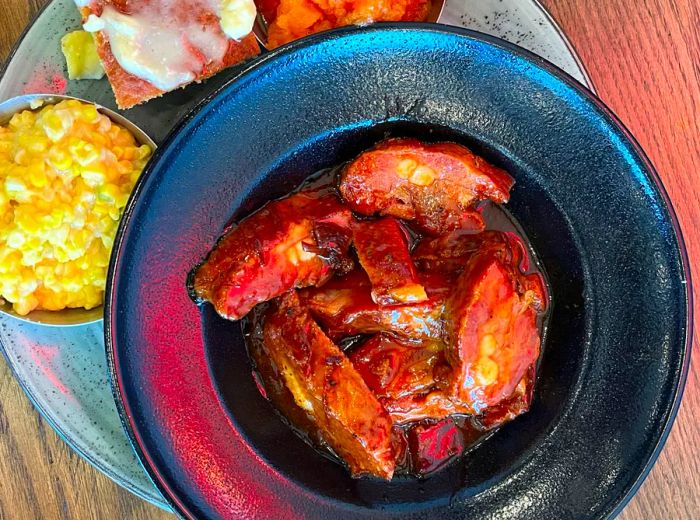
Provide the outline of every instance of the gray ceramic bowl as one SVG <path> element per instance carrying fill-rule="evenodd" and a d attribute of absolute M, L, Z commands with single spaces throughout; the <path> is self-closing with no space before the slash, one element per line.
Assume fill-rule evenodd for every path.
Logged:
<path fill-rule="evenodd" d="M 10 98 L 0 104 L 0 124 L 6 124 L 13 115 L 24 110 L 33 110 L 48 104 L 55 104 L 63 100 L 76 99 L 84 103 L 93 104 L 99 112 L 107 116 L 113 121 L 128 129 L 140 144 L 148 144 L 154 151 L 156 147 L 154 142 L 145 132 L 116 112 L 86 100 L 70 96 L 53 94 L 30 94 Z M 51 326 L 67 326 L 82 325 L 103 320 L 103 305 L 89 310 L 83 309 L 67 309 L 59 311 L 33 311 L 24 316 L 15 313 L 8 302 L 3 302 L 0 306 L 0 312 L 20 320 Z"/>

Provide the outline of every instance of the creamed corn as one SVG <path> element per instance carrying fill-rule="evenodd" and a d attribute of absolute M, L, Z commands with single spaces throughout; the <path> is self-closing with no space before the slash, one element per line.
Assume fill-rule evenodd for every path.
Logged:
<path fill-rule="evenodd" d="M 130 132 L 98 112 L 94 106 L 75 100 L 68 100 L 34 111 L 26 110 L 14 115 L 6 126 L 0 126 L 0 297 L 11 303 L 15 312 L 24 315 L 35 309 L 54 310 L 83 307 L 89 309 L 102 304 L 108 263 L 119 218 L 134 185 L 151 153 L 150 146 L 138 144 Z"/>

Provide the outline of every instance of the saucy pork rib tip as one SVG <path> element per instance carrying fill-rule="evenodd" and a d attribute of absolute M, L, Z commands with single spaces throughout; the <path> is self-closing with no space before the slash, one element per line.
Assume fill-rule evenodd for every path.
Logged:
<path fill-rule="evenodd" d="M 390 216 L 376 220 L 359 222 L 354 226 L 353 235 L 353 242 L 361 265 L 367 274 L 372 284 L 372 299 L 378 304 L 383 306 L 426 301 L 427 297 L 425 290 L 418 280 L 418 276 L 408 247 L 408 233 L 400 222 Z"/>
<path fill-rule="evenodd" d="M 345 355 L 323 332 L 306 309 L 302 308 L 295 292 L 291 291 L 280 298 L 267 314 L 264 327 L 262 349 L 276 366 L 285 381 L 285 385 L 291 392 L 297 405 L 311 415 L 319 434 L 348 465 L 353 475 L 371 474 L 386 479 L 392 479 L 395 463 L 392 442 L 392 420 Z"/>
<path fill-rule="evenodd" d="M 369 387 L 389 413 L 396 424 L 400 424 L 427 419 L 437 420 L 458 413 L 469 413 L 469 409 L 457 400 L 453 400 L 443 391 L 448 385 L 451 369 L 445 359 L 445 344 L 438 340 L 431 339 L 418 342 L 402 340 L 383 334 L 378 334 L 369 339 L 350 355 L 350 359 Z"/>
<path fill-rule="evenodd" d="M 372 149 L 363 153 L 343 169 L 340 179 L 340 191 L 343 198 L 351 209 L 363 215 L 387 215 L 414 222 L 421 231 L 436 236 L 461 228 L 479 231 L 484 229 L 484 220 L 474 206 L 478 201 L 489 200 L 498 203 L 506 203 L 509 198 L 509 191 L 514 181 L 504 170 L 494 167 L 465 147 L 452 143 L 423 143 L 415 139 L 399 138 L 385 140 Z"/>
<path fill-rule="evenodd" d="M 269 203 L 246 219 L 224 236 L 201 265 L 196 269 L 193 279 L 193 293 L 197 299 L 211 302 L 221 316 L 234 320 L 241 319 L 256 305 L 278 296 L 293 288 L 318 285 L 333 275 L 335 267 L 348 268 L 347 254 L 350 243 L 351 212 L 327 188 L 299 192 Z"/>
<path fill-rule="evenodd" d="M 331 338 L 338 340 L 344 336 L 385 332 L 408 339 L 441 339 L 444 334 L 443 314 L 445 302 L 450 290 L 450 279 L 438 273 L 418 273 L 419 280 L 426 292 L 428 299 L 422 302 L 390 306 L 380 306 L 371 299 L 371 285 L 367 275 L 362 269 L 356 269 L 344 276 L 333 278 L 321 287 L 313 287 L 301 290 L 299 294 L 303 304 L 309 307 L 313 315 L 324 327 Z"/>
<path fill-rule="evenodd" d="M 494 255 L 487 252 L 472 257 L 458 281 L 446 306 L 446 321 L 449 325 L 447 359 L 453 369 L 450 393 L 454 398 L 469 406 L 474 414 L 479 414 L 488 407 L 495 405 L 512 394 L 530 366 L 534 364 L 539 355 L 540 341 L 535 307 L 536 297 L 533 290 L 520 295 L 516 290 L 516 284 L 511 270 Z"/>

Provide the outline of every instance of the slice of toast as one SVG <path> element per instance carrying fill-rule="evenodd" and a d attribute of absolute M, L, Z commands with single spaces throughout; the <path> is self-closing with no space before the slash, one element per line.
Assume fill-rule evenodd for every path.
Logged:
<path fill-rule="evenodd" d="M 160 96 L 169 90 L 162 90 L 150 82 L 127 71 L 119 62 L 112 51 L 107 31 L 100 30 L 93 33 L 98 53 L 115 96 L 119 108 L 126 109 Z M 192 80 L 178 85 L 171 90 L 184 87 L 194 81 L 199 82 L 227 68 L 259 54 L 260 48 L 252 32 L 238 40 L 228 38 L 220 29 L 218 16 L 206 10 L 206 3 L 200 3 L 183 0 L 181 8 L 191 10 L 196 9 L 202 11 L 190 14 L 197 18 L 208 31 L 216 32 L 227 40 L 228 45 L 222 59 L 203 61 L 199 70 L 191 70 L 194 75 Z M 90 4 L 79 8 L 83 22 L 87 22 L 89 15 L 100 16 L 107 5 L 123 14 L 129 15 L 129 4 L 121 0 L 93 0 Z M 171 24 L 174 18 L 169 18 Z"/>

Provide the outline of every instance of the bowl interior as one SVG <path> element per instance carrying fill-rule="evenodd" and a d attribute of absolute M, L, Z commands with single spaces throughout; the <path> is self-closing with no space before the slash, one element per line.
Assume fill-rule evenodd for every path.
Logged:
<path fill-rule="evenodd" d="M 506 168 L 517 180 L 512 199 L 506 207 L 523 226 L 537 254 L 541 257 L 550 279 L 553 301 L 550 323 L 539 369 L 534 402 L 531 411 L 503 428 L 475 448 L 462 460 L 426 478 L 399 477 L 390 482 L 367 478 L 356 480 L 339 464 L 320 455 L 300 439 L 260 394 L 253 379 L 240 324 L 223 321 L 208 304 L 203 307 L 202 322 L 205 348 L 210 370 L 221 399 L 230 417 L 259 456 L 304 487 L 335 500 L 361 505 L 384 506 L 419 502 L 448 503 L 453 494 L 470 495 L 502 477 L 531 453 L 569 405 L 585 362 L 587 323 L 583 294 L 584 276 L 582 254 L 566 224 L 566 217 L 552 201 L 527 166 L 479 141 L 452 129 L 403 121 L 351 128 L 314 138 L 292 150 L 271 169 L 256 179 L 234 214 L 238 219 L 275 197 L 283 195 L 301 182 L 310 173 L 343 163 L 385 137 L 416 137 L 424 140 L 457 142 L 465 145 L 497 165 Z"/>
<path fill-rule="evenodd" d="M 688 312 L 686 269 L 677 228 L 650 165 L 614 118 L 582 88 L 536 57 L 484 35 L 432 25 L 400 25 L 338 30 L 268 53 L 185 120 L 151 162 L 128 207 L 116 241 L 108 285 L 106 339 L 120 411 L 145 466 L 177 509 L 201 518 L 390 516 L 398 511 L 409 518 L 472 517 L 530 519 L 608 516 L 635 487 L 657 453 L 678 402 L 678 390 L 687 366 Z M 185 281 L 189 271 L 205 256 L 230 220 L 243 217 L 270 199 L 285 194 L 309 174 L 349 159 L 387 134 L 460 141 L 511 172 L 517 181 L 507 208 L 520 223 L 550 278 L 553 306 L 532 409 L 485 441 L 462 461 L 427 479 L 353 480 L 341 466 L 322 457 L 295 436 L 260 395 L 254 383 L 239 324 L 217 318 L 210 306 L 196 307 L 188 297 Z"/>

